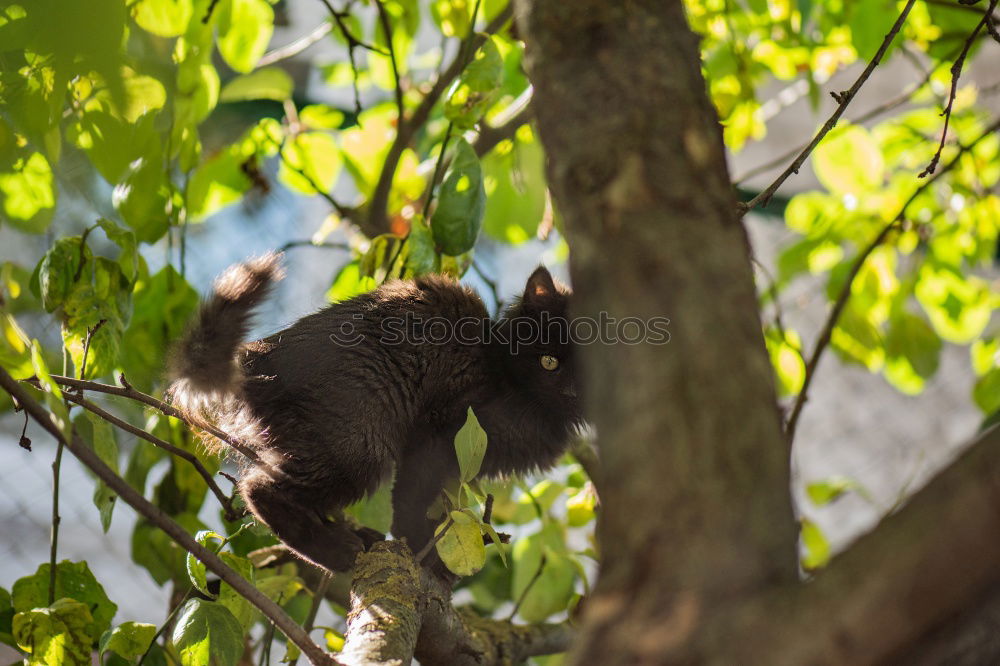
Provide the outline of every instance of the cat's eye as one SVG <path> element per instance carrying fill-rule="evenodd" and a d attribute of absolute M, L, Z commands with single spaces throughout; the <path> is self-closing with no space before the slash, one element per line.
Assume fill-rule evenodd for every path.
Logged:
<path fill-rule="evenodd" d="M 559 365 L 559 360 L 555 357 L 551 355 L 542 355 L 540 358 L 540 363 L 543 368 L 548 371 L 553 371 L 557 369 Z"/>

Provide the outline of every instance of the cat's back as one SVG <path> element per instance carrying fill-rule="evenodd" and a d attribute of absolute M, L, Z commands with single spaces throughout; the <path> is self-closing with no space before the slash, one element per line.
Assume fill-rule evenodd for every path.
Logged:
<path fill-rule="evenodd" d="M 381 394 L 416 403 L 427 389 L 441 384 L 460 385 L 479 381 L 475 371 L 481 366 L 482 348 L 479 337 L 490 320 L 484 303 L 472 289 L 447 276 L 431 275 L 412 280 L 392 280 L 368 293 L 329 306 L 302 318 L 276 334 L 243 346 L 240 362 L 249 381 L 247 385 L 253 402 L 269 402 L 290 394 L 336 396 L 338 402 L 348 401 L 348 395 Z M 461 321 L 466 335 L 455 335 Z"/>

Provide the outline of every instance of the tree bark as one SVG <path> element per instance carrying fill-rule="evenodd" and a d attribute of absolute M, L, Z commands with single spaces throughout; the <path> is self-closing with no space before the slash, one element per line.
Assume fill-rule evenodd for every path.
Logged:
<path fill-rule="evenodd" d="M 771 583 L 795 581 L 797 533 L 789 493 L 789 458 L 776 407 L 772 373 L 763 342 L 745 233 L 736 218 L 719 126 L 700 72 L 698 49 L 679 0 L 573 1 L 517 0 L 516 19 L 527 46 L 526 65 L 535 90 L 535 115 L 547 155 L 549 184 L 567 226 L 576 317 L 670 317 L 670 344 L 592 345 L 582 348 L 587 412 L 597 429 L 603 470 L 602 509 L 598 532 L 603 559 L 596 593 L 586 606 L 573 662 L 592 664 L 678 662 L 695 657 L 697 628 L 722 605 Z"/>

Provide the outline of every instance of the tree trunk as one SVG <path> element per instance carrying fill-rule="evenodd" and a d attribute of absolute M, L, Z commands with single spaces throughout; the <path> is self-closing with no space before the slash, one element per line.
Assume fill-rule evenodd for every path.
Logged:
<path fill-rule="evenodd" d="M 598 588 L 586 607 L 574 662 L 592 665 L 696 658 L 698 626 L 720 606 L 769 583 L 795 581 L 797 536 L 789 492 L 789 457 L 776 406 L 772 372 L 763 342 L 746 238 L 736 216 L 718 122 L 701 77 L 696 39 L 688 29 L 680 0 L 577 1 L 518 0 L 516 17 L 527 45 L 526 65 L 535 89 L 535 110 L 541 139 L 549 158 L 548 181 L 567 226 L 576 317 L 669 317 L 670 344 L 596 344 L 583 347 L 587 411 L 596 427 L 605 475 L 598 532 L 602 559 Z"/>

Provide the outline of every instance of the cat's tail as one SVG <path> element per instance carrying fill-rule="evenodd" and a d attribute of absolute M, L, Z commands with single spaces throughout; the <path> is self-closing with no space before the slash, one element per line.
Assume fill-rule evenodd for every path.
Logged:
<path fill-rule="evenodd" d="M 272 285 L 283 277 L 280 253 L 271 253 L 230 267 L 215 281 L 213 294 L 202 303 L 195 322 L 174 348 L 169 361 L 170 395 L 172 402 L 182 409 L 197 411 L 199 406 L 235 394 L 242 383 L 243 375 L 237 360 L 237 350 L 247 334 L 253 309 L 266 297 Z"/>

